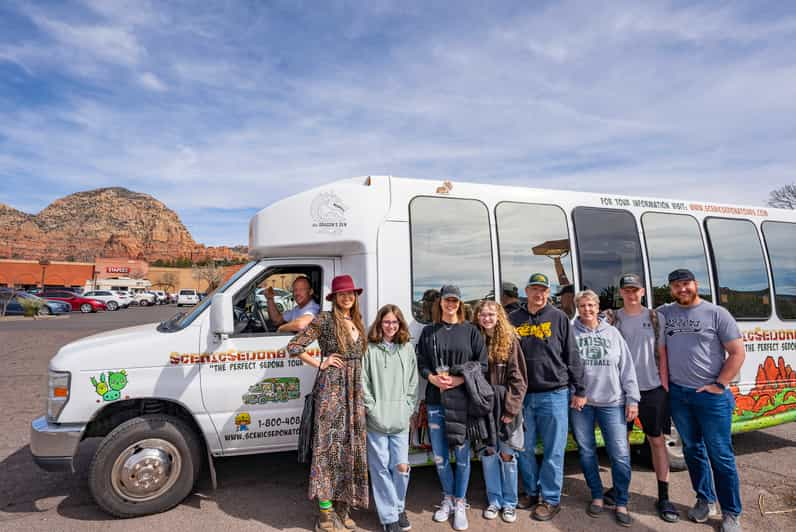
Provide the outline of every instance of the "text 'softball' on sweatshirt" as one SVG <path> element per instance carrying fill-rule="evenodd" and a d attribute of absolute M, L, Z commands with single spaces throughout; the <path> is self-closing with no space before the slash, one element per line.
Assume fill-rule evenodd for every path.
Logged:
<path fill-rule="evenodd" d="M 584 381 L 586 388 L 587 404 L 594 406 L 621 406 L 627 404 L 637 404 L 641 399 L 633 359 L 626 342 L 618 330 L 604 321 L 599 321 L 596 329 L 589 328 L 576 318 L 572 323 L 579 351 L 584 367 Z"/>

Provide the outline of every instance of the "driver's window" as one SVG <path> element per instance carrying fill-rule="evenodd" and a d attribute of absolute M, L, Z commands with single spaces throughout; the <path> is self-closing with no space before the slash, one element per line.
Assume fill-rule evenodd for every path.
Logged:
<path fill-rule="evenodd" d="M 268 269 L 245 288 L 236 294 L 234 301 L 235 335 L 294 335 L 297 331 L 297 327 L 306 326 L 321 309 L 322 268 L 315 265 L 276 266 Z"/>

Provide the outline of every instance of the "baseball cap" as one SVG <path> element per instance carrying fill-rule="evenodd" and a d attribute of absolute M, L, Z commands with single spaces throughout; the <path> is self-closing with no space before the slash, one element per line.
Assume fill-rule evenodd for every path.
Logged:
<path fill-rule="evenodd" d="M 677 269 L 668 274 L 668 280 L 669 284 L 678 281 L 694 281 L 695 279 L 694 273 L 687 269 Z"/>
<path fill-rule="evenodd" d="M 528 286 L 537 285 L 542 286 L 546 288 L 550 287 L 549 279 L 545 274 L 539 273 L 533 273 L 529 278 L 526 287 Z"/>
<path fill-rule="evenodd" d="M 643 288 L 643 284 L 641 279 L 639 275 L 631 273 L 627 273 L 622 275 L 620 279 L 620 288 L 632 287 L 639 288 Z"/>
<path fill-rule="evenodd" d="M 559 296 L 560 296 L 567 293 L 574 293 L 574 285 L 572 284 L 567 284 L 559 287 L 559 291 L 554 295 Z"/>
<path fill-rule="evenodd" d="M 511 297 L 517 298 L 519 297 L 518 288 L 516 285 L 510 282 L 502 282 L 502 291 L 504 295 Z"/>
<path fill-rule="evenodd" d="M 461 291 L 457 286 L 453 285 L 443 285 L 440 290 L 440 299 L 450 298 L 454 298 L 461 300 Z"/>

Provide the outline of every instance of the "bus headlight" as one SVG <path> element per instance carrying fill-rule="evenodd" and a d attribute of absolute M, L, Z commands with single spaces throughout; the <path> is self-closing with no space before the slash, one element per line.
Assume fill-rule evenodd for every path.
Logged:
<path fill-rule="evenodd" d="M 69 394 L 71 375 L 69 372 L 65 372 L 49 370 L 48 375 L 47 410 L 47 419 L 51 422 L 56 422 L 58 417 L 68 400 Z"/>

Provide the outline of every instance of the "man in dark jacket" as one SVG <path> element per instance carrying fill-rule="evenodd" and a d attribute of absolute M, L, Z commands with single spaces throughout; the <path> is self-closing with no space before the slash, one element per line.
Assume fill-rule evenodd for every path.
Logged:
<path fill-rule="evenodd" d="M 525 290 L 528 300 L 527 308 L 517 309 L 508 317 L 520 338 L 521 349 L 526 360 L 528 387 L 524 401 L 523 412 L 526 425 L 525 448 L 519 455 L 519 468 L 526 495 L 520 498 L 519 508 L 533 508 L 533 518 L 542 521 L 551 520 L 560 510 L 560 498 L 563 481 L 564 456 L 568 432 L 568 412 L 570 407 L 580 410 L 586 402 L 583 380 L 583 367 L 567 315 L 549 304 L 550 286 L 548 276 L 535 272 L 530 277 Z M 541 467 L 537 466 L 535 451 L 537 436 L 542 440 L 544 457 Z M 574 392 L 570 401 L 570 388 Z"/>

